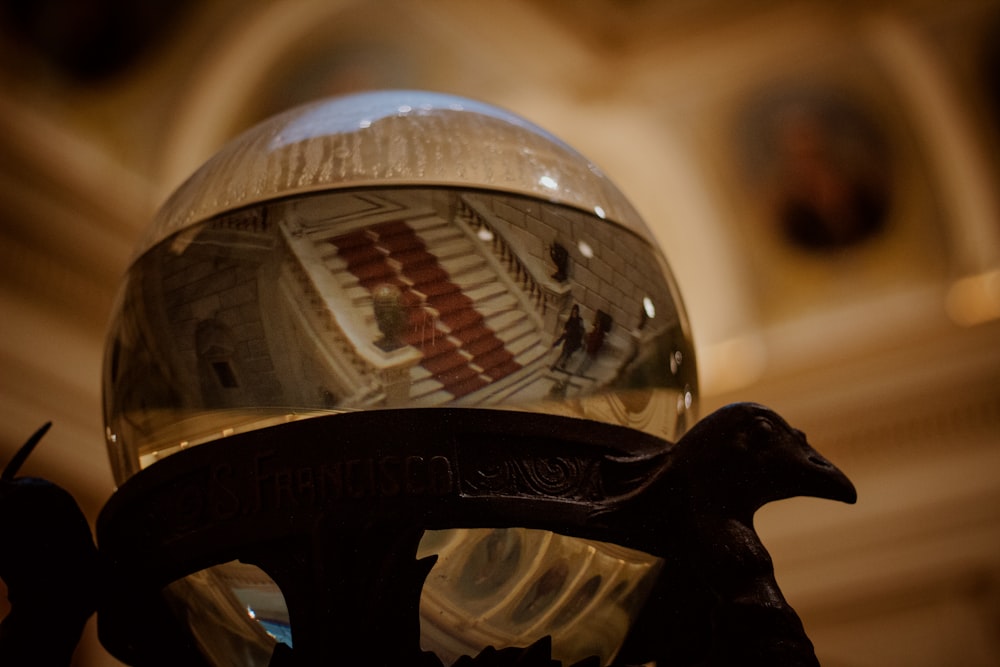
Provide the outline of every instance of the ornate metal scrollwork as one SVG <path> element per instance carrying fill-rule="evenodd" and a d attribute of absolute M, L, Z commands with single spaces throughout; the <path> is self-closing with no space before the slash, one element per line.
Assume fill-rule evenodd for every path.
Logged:
<path fill-rule="evenodd" d="M 578 501 L 596 501 L 603 498 L 599 469 L 599 460 L 568 456 L 539 457 L 528 455 L 519 458 L 500 461 L 494 464 L 480 467 L 463 477 L 463 492 L 471 496 L 480 495 L 557 498 Z"/>

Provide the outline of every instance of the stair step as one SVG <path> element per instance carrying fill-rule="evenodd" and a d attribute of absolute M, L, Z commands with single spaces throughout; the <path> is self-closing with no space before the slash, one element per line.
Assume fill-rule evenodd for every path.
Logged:
<path fill-rule="evenodd" d="M 433 378 L 433 374 L 421 365 L 416 365 L 410 369 L 411 384 L 415 384 L 425 380 Z"/>
<path fill-rule="evenodd" d="M 447 390 L 450 385 L 466 381 L 471 378 L 479 376 L 479 371 L 471 367 L 467 361 L 461 365 L 449 369 L 441 373 L 436 374 L 434 378 L 441 382 Z"/>
<path fill-rule="evenodd" d="M 507 342 L 505 346 L 514 356 L 519 356 L 531 348 L 537 346 L 543 355 L 550 349 L 548 346 L 542 345 L 536 335 L 525 333 Z"/>
<path fill-rule="evenodd" d="M 384 283 L 396 280 L 397 273 L 393 267 L 384 260 L 376 262 L 371 262 L 361 265 L 352 267 L 351 271 L 358 279 L 361 284 L 367 286 L 376 283 Z"/>
<path fill-rule="evenodd" d="M 449 353 L 438 354 L 430 358 L 424 358 L 422 364 L 440 380 L 442 375 L 461 367 L 467 367 L 468 359 L 454 350 Z"/>
<path fill-rule="evenodd" d="M 473 244 L 466 237 L 459 237 L 452 240 L 439 242 L 432 246 L 434 254 L 444 265 L 454 258 L 479 257 Z"/>
<path fill-rule="evenodd" d="M 478 286 L 465 292 L 469 298 L 476 302 L 485 301 L 503 294 L 507 294 L 507 288 L 502 282 L 495 280 Z"/>
<path fill-rule="evenodd" d="M 358 306 L 371 306 L 372 298 L 370 290 L 360 285 L 355 282 L 355 284 L 345 287 L 345 293 L 353 305 Z"/>
<path fill-rule="evenodd" d="M 338 249 L 339 250 L 336 256 L 346 263 L 350 267 L 366 263 L 367 262 L 383 260 L 386 255 L 373 244 L 368 245 Z"/>
<path fill-rule="evenodd" d="M 495 380 L 499 380 L 519 371 L 522 367 L 519 363 L 512 358 L 506 362 L 496 365 L 488 371 L 489 375 Z"/>
<path fill-rule="evenodd" d="M 421 395 L 413 399 L 414 401 L 424 405 L 432 406 L 439 405 L 450 402 L 454 399 L 454 395 L 442 388 L 439 388 L 432 392 Z M 411 398 L 414 396 L 411 393 Z"/>
<path fill-rule="evenodd" d="M 429 359 L 439 355 L 453 352 L 456 348 L 455 344 L 450 341 L 445 333 L 433 330 L 429 325 L 427 328 L 419 329 L 413 328 L 402 336 L 404 342 L 419 349 L 423 355 L 424 359 Z"/>
<path fill-rule="evenodd" d="M 437 258 L 432 254 L 423 248 L 416 248 L 406 250 L 402 252 L 394 252 L 390 255 L 391 259 L 399 263 L 400 269 L 404 274 L 430 266 L 434 266 L 438 264 Z"/>
<path fill-rule="evenodd" d="M 457 399 L 481 389 L 489 384 L 490 380 L 477 375 L 457 383 L 445 385 L 445 389 L 455 396 Z"/>
<path fill-rule="evenodd" d="M 432 393 L 441 389 L 442 387 L 441 383 L 431 377 L 416 381 L 412 381 L 409 388 L 409 399 L 416 400 L 428 394 Z"/>
<path fill-rule="evenodd" d="M 461 292 L 457 291 L 449 293 L 429 295 L 426 302 L 439 313 L 443 315 L 449 313 L 465 310 L 469 310 L 473 308 L 473 302 Z"/>
<path fill-rule="evenodd" d="M 542 363 L 534 362 L 530 364 L 522 364 L 522 370 L 518 373 L 495 383 L 496 387 L 491 387 L 490 401 L 502 400 L 514 396 L 519 396 L 519 400 L 531 400 L 539 397 L 540 381 L 548 374 L 548 366 Z M 547 394 L 547 388 L 552 385 L 546 384 L 545 394 Z"/>
<path fill-rule="evenodd" d="M 509 346 L 508 350 L 515 354 L 514 360 L 523 367 L 525 367 L 544 357 L 549 352 L 546 346 L 536 343 L 525 345 L 521 350 L 516 352 Z"/>
<path fill-rule="evenodd" d="M 463 344 L 462 349 L 471 354 L 475 358 L 488 353 L 496 349 L 503 348 L 505 344 L 488 329 L 482 326 L 481 330 L 484 334 L 477 337 L 470 342 Z"/>
<path fill-rule="evenodd" d="M 327 240 L 328 243 L 336 247 L 340 251 L 351 248 L 373 244 L 373 240 L 369 234 L 364 230 L 357 230 Z"/>
<path fill-rule="evenodd" d="M 476 308 L 487 317 L 498 315 L 505 312 L 512 311 L 522 312 L 520 302 L 513 296 L 505 292 L 487 299 L 476 301 Z"/>
<path fill-rule="evenodd" d="M 474 267 L 467 271 L 451 274 L 451 281 L 460 286 L 462 290 L 468 292 L 489 284 L 498 282 L 497 277 L 494 271 L 483 263 L 482 266 Z"/>
<path fill-rule="evenodd" d="M 485 354 L 475 357 L 473 362 L 483 368 L 485 372 L 496 380 L 514 371 L 509 371 L 499 375 L 495 374 L 497 370 L 508 365 L 513 361 L 514 357 L 510 352 L 501 347 Z"/>
<path fill-rule="evenodd" d="M 479 255 L 472 252 L 457 256 L 442 259 L 440 263 L 452 278 L 453 282 L 457 282 L 457 277 L 480 268 L 485 268 L 485 260 Z M 493 278 L 495 281 L 495 274 Z"/>
<path fill-rule="evenodd" d="M 419 230 L 419 235 L 429 246 L 435 248 L 439 244 L 448 242 L 450 239 L 461 238 L 466 238 L 463 232 L 456 226 L 445 224 L 440 224 L 435 226 L 428 226 L 427 228 Z"/>
<path fill-rule="evenodd" d="M 527 339 L 528 343 L 538 342 L 540 343 L 537 332 L 531 322 L 526 317 L 524 320 L 508 324 L 506 328 L 502 329 L 497 332 L 497 336 L 504 341 L 505 346 L 510 347 L 516 347 L 523 342 L 522 339 Z"/>
<path fill-rule="evenodd" d="M 458 335 L 452 334 L 458 341 L 460 345 L 466 346 L 480 340 L 482 337 L 495 337 L 494 331 L 485 325 L 484 321 L 474 326 L 463 328 Z"/>
<path fill-rule="evenodd" d="M 426 252 L 426 245 L 419 237 L 414 234 L 404 234 L 400 233 L 385 237 L 379 237 L 378 245 L 384 248 L 391 253 L 395 254 L 399 254 L 417 251 L 418 250 Z"/>
<path fill-rule="evenodd" d="M 409 390 L 409 396 L 411 400 L 420 400 L 425 399 L 429 396 L 439 392 L 441 393 L 441 398 L 445 401 L 449 400 L 450 396 L 444 395 L 443 386 L 439 381 L 430 376 L 430 377 L 411 383 Z"/>
<path fill-rule="evenodd" d="M 322 264 L 330 271 L 335 274 L 348 270 L 348 265 L 345 259 L 338 254 L 334 253 L 329 254 L 329 255 L 321 257 Z"/>
<path fill-rule="evenodd" d="M 453 229 L 461 233 L 456 227 L 443 218 L 433 214 L 420 217 L 411 218 L 407 221 L 410 228 L 422 236 L 429 233 L 433 233 L 432 230 L 443 229 Z"/>
<path fill-rule="evenodd" d="M 448 273 L 442 268 L 436 264 L 425 267 L 421 267 L 415 270 L 404 272 L 404 275 L 411 280 L 415 288 L 421 291 L 420 286 L 441 282 L 448 282 Z"/>
<path fill-rule="evenodd" d="M 485 321 L 486 326 L 493 330 L 500 337 L 504 340 L 508 340 L 507 331 L 517 326 L 526 326 L 529 330 L 531 326 L 524 313 L 517 311 L 507 311 L 505 312 L 487 317 Z"/>
<path fill-rule="evenodd" d="M 450 281 L 440 281 L 438 282 L 421 284 L 419 291 L 430 299 L 431 297 L 440 296 L 451 294 L 457 294 L 461 292 L 461 287 Z"/>
<path fill-rule="evenodd" d="M 405 220 L 394 220 L 381 223 L 372 226 L 367 230 L 377 236 L 380 242 L 384 242 L 392 237 L 401 235 L 404 236 L 414 236 L 414 229 Z"/>
<path fill-rule="evenodd" d="M 484 320 L 483 316 L 471 308 L 468 308 L 463 310 L 441 314 L 440 321 L 447 327 L 448 331 L 454 335 L 466 328 L 480 325 Z"/>

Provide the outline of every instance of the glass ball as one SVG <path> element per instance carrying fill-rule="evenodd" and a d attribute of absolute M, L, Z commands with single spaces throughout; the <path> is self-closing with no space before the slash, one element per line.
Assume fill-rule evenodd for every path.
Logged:
<path fill-rule="evenodd" d="M 676 441 L 692 420 L 697 394 L 694 356 L 686 316 L 668 266 L 637 212 L 599 169 L 559 139 L 508 112 L 464 98 L 413 91 L 389 91 L 325 100 L 275 116 L 233 140 L 184 183 L 162 207 L 143 239 L 124 280 L 108 339 L 103 379 L 106 434 L 115 477 L 119 484 L 167 455 L 217 439 L 294 420 L 353 411 L 445 406 L 539 412 L 609 422 Z M 514 528 L 503 530 L 453 530 L 427 533 L 419 555 L 440 554 L 421 601 L 422 643 L 448 663 L 487 646 L 526 645 L 545 634 L 553 635 L 555 656 L 569 663 L 595 653 L 610 662 L 657 564 L 653 558 L 610 545 Z M 280 592 L 257 568 L 233 561 L 171 584 L 167 594 L 183 608 L 204 651 L 218 664 L 247 664 L 249 654 L 265 665 L 274 641 L 292 642 Z"/>

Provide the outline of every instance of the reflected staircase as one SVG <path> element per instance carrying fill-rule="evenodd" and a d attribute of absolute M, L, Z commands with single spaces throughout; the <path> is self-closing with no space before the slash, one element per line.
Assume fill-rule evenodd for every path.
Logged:
<path fill-rule="evenodd" d="M 382 285 L 392 285 L 399 289 L 406 318 L 405 331 L 399 339 L 422 352 L 421 364 L 412 370 L 411 400 L 432 404 L 463 398 L 510 376 L 543 357 L 547 351 L 533 322 L 473 242 L 459 227 L 434 214 L 376 224 L 327 239 L 336 252 L 324 255 L 324 265 L 332 271 L 356 307 L 372 309 L 372 292 Z"/>

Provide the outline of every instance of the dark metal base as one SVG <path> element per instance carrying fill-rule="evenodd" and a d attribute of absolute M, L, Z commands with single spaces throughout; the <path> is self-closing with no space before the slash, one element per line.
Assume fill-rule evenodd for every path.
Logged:
<path fill-rule="evenodd" d="M 230 437 L 172 455 L 131 478 L 112 497 L 98 520 L 98 539 L 104 566 L 98 615 L 101 643 L 131 666 L 205 664 L 192 639 L 163 601 L 162 587 L 181 577 L 233 559 L 259 566 L 279 585 L 288 607 L 295 649 L 278 644 L 271 665 L 440 665 L 440 659 L 420 649 L 418 607 L 422 586 L 434 559 L 416 560 L 417 546 L 425 530 L 466 527 L 526 527 L 619 544 L 665 559 L 661 573 L 615 664 L 706 665 L 816 665 L 813 649 L 793 609 L 785 602 L 774 579 L 771 560 L 752 527 L 753 512 L 769 501 L 805 494 L 854 503 L 857 494 L 845 476 L 807 444 L 804 436 L 767 408 L 752 404 L 733 404 L 705 418 L 675 445 L 631 429 L 571 418 L 490 410 L 437 408 L 350 413 L 306 420 Z M 555 665 L 545 637 L 525 649 L 488 649 L 458 665 Z"/>

